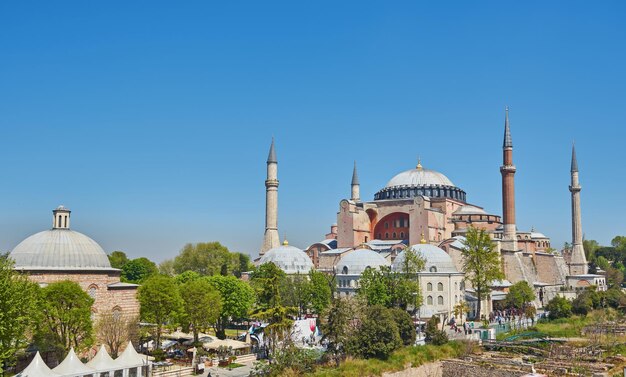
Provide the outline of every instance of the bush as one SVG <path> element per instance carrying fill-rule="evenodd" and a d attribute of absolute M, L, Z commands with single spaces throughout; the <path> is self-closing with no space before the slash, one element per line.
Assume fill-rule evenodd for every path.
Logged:
<path fill-rule="evenodd" d="M 428 321 L 426 326 L 425 335 L 425 342 L 435 345 L 442 345 L 448 343 L 448 337 L 444 330 L 439 330 L 438 326 L 439 322 L 439 318 L 433 315 Z"/>
<path fill-rule="evenodd" d="M 416 334 L 415 327 L 412 319 L 410 315 L 404 310 L 398 308 L 390 309 L 390 310 L 398 328 L 400 337 L 404 346 L 406 346 L 415 344 Z"/>
<path fill-rule="evenodd" d="M 559 296 L 555 296 L 547 305 L 545 309 L 549 311 L 549 318 L 552 319 L 565 318 L 569 318 L 572 314 L 572 303 L 564 297 Z"/>
<path fill-rule="evenodd" d="M 157 349 L 152 352 L 152 356 L 153 356 L 155 361 L 162 361 L 166 359 L 166 354 L 164 350 L 160 349 Z"/>
<path fill-rule="evenodd" d="M 575 314 L 585 316 L 593 309 L 593 301 L 591 297 L 587 294 L 583 293 L 573 300 L 572 305 L 572 312 Z"/>
<path fill-rule="evenodd" d="M 400 337 L 398 327 L 392 315 L 392 311 L 381 306 L 368 307 L 358 330 L 349 347 L 353 354 L 366 358 L 376 358 L 386 360 L 391 353 L 402 345 L 402 341 Z"/>

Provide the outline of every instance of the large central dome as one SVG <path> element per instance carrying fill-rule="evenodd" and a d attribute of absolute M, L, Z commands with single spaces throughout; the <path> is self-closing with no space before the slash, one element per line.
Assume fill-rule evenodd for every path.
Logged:
<path fill-rule="evenodd" d="M 450 179 L 443 174 L 434 170 L 427 169 L 422 167 L 420 162 L 415 168 L 399 173 L 388 182 L 385 187 L 375 194 L 374 200 L 397 199 L 401 199 L 412 198 L 418 196 L 424 196 L 434 198 L 440 197 L 453 199 L 465 202 L 466 195 L 464 191 L 454 185 Z"/>
<path fill-rule="evenodd" d="M 40 232 L 32 235 L 21 242 L 12 250 L 9 256 L 15 263 L 14 268 L 21 270 L 112 270 L 107 254 L 97 242 L 83 234 L 69 229 L 69 219 L 70 211 L 61 205 L 53 211 L 53 229 Z"/>

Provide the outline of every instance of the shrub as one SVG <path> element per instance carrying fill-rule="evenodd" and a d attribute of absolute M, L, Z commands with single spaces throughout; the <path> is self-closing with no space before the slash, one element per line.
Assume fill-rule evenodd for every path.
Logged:
<path fill-rule="evenodd" d="M 356 334 L 351 343 L 350 348 L 354 354 L 365 358 L 376 358 L 386 360 L 391 353 L 402 345 L 402 341 L 400 337 L 398 327 L 392 315 L 392 311 L 381 306 L 368 307 Z"/>
<path fill-rule="evenodd" d="M 433 315 L 428 321 L 426 326 L 425 335 L 425 342 L 435 345 L 442 345 L 448 343 L 448 337 L 444 330 L 438 330 L 439 318 Z"/>
<path fill-rule="evenodd" d="M 569 318 L 572 314 L 572 303 L 564 297 L 556 296 L 547 304 L 546 308 L 549 312 L 549 318 L 552 319 L 565 318 Z"/>

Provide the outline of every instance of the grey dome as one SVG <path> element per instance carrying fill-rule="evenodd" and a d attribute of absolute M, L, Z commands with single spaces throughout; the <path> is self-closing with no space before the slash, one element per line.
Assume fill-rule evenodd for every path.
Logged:
<path fill-rule="evenodd" d="M 424 168 L 419 164 L 413 169 L 407 170 L 398 174 L 388 181 L 385 187 L 378 191 L 373 198 L 376 200 L 399 199 L 406 199 L 421 196 L 436 198 L 449 198 L 465 202 L 466 196 L 465 192 L 454 185 L 450 179 L 440 172 Z"/>
<path fill-rule="evenodd" d="M 458 272 L 450 256 L 442 249 L 430 244 L 425 243 L 423 244 L 418 244 L 411 246 L 411 249 L 420 254 L 426 259 L 426 262 L 424 272 L 441 272 L 454 273 Z M 402 251 L 395 259 L 391 268 L 395 271 L 400 271 L 405 257 L 405 251 Z"/>
<path fill-rule="evenodd" d="M 367 267 L 377 269 L 381 266 L 389 266 L 389 262 L 385 258 L 375 251 L 367 249 L 358 249 L 343 256 L 337 265 L 337 274 L 352 275 L 361 275 Z"/>
<path fill-rule="evenodd" d="M 107 270 L 112 270 L 108 257 L 98 243 L 81 233 L 68 229 L 51 229 L 34 234 L 19 243 L 11 252 L 9 257 L 14 260 L 16 269 L 31 270 Z"/>
<path fill-rule="evenodd" d="M 388 188 L 400 186 L 426 186 L 430 185 L 435 186 L 454 186 L 454 184 L 443 174 L 439 172 L 419 167 L 419 168 L 408 170 L 398 174 L 391 179 L 384 187 Z"/>
<path fill-rule="evenodd" d="M 269 250 L 260 258 L 259 265 L 270 262 L 273 263 L 287 274 L 308 274 L 313 267 L 313 263 L 307 254 L 300 249 L 289 245 L 285 243 L 282 245 Z"/>
<path fill-rule="evenodd" d="M 470 205 L 463 205 L 453 212 L 453 215 L 487 215 L 487 213 L 484 209 Z"/>

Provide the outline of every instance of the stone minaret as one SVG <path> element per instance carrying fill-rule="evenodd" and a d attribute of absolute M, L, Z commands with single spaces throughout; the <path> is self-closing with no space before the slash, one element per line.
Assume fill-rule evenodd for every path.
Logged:
<path fill-rule="evenodd" d="M 571 194 L 572 216 L 572 247 L 570 265 L 570 275 L 580 275 L 588 273 L 588 266 L 583 246 L 580 201 L 580 195 L 581 187 L 579 184 L 578 169 L 575 148 L 576 147 L 572 146 L 571 175 L 571 184 L 569 187 Z"/>
<path fill-rule="evenodd" d="M 70 217 L 71 211 L 62 205 L 61 205 L 52 211 L 53 213 L 53 229 L 70 229 Z"/>
<path fill-rule="evenodd" d="M 355 202 L 361 201 L 360 200 L 360 186 L 357 171 L 356 162 L 355 160 L 354 165 L 352 178 L 351 185 L 351 200 Z"/>
<path fill-rule="evenodd" d="M 502 176 L 503 219 L 504 227 L 502 249 L 510 251 L 517 251 L 517 241 L 515 215 L 515 201 L 514 178 L 516 168 L 513 163 L 513 146 L 509 124 L 508 105 L 505 109 L 505 129 L 503 145 L 503 164 L 500 168 Z"/>
<path fill-rule="evenodd" d="M 265 182 L 266 190 L 266 215 L 264 240 L 260 255 L 264 255 L 267 250 L 280 246 L 279 234 L 277 226 L 278 206 L 278 188 L 279 182 L 277 178 L 277 161 L 274 143 L 274 138 L 272 141 L 267 161 L 267 178 Z"/>

